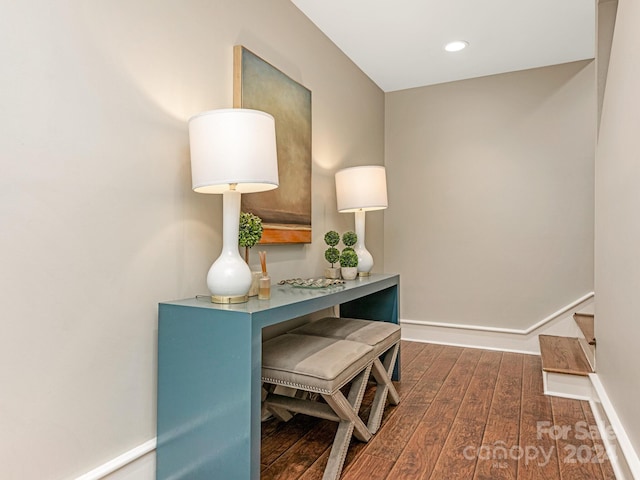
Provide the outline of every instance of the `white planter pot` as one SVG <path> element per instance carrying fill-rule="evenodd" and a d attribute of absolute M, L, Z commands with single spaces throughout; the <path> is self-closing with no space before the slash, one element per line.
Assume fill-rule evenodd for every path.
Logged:
<path fill-rule="evenodd" d="M 325 278 L 330 279 L 340 279 L 341 277 L 341 273 L 340 268 L 326 268 L 325 271 Z"/>
<path fill-rule="evenodd" d="M 357 277 L 358 273 L 358 271 L 357 267 L 341 267 L 341 271 L 342 277 L 345 280 L 353 280 Z"/>

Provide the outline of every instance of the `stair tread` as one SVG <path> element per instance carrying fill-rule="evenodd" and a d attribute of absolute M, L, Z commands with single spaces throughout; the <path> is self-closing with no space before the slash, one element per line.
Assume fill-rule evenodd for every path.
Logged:
<path fill-rule="evenodd" d="M 543 370 L 549 372 L 561 373 L 586 376 L 593 371 L 589 363 L 581 346 L 578 338 L 547 335 L 539 335 L 539 339 Z"/>
<path fill-rule="evenodd" d="M 573 317 L 588 343 L 592 343 L 595 339 L 594 318 L 594 314 L 576 313 Z"/>

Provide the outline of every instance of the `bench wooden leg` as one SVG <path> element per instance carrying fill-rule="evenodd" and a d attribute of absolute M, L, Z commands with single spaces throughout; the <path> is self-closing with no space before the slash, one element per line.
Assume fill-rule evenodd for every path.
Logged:
<path fill-rule="evenodd" d="M 368 442 L 372 436 L 370 432 L 358 415 L 359 410 L 365 391 L 371 369 L 370 365 L 353 380 L 347 400 L 339 390 L 332 395 L 322 394 L 325 401 L 341 419 L 324 473 L 323 480 L 337 480 L 343 467 L 352 434 L 361 441 Z"/>
<path fill-rule="evenodd" d="M 372 369 L 372 374 L 377 383 L 375 396 L 372 404 L 367 427 L 371 433 L 376 433 L 381 425 L 382 420 L 387 398 L 391 404 L 396 405 L 399 403 L 400 399 L 398 392 L 392 382 L 391 377 L 399 349 L 399 342 L 386 352 L 384 356 L 384 364 L 377 357 L 374 361 Z"/>

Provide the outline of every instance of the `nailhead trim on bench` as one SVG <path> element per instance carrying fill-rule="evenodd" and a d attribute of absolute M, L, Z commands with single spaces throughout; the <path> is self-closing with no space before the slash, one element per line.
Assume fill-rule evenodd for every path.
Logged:
<path fill-rule="evenodd" d="M 332 392 L 326 389 L 321 389 L 310 386 L 303 384 L 289 382 L 285 382 L 267 377 L 262 377 L 262 381 L 267 383 L 284 386 L 295 388 L 316 393 L 327 394 L 331 394 Z M 347 383 L 352 380 L 343 383 L 339 388 L 341 388 Z"/>

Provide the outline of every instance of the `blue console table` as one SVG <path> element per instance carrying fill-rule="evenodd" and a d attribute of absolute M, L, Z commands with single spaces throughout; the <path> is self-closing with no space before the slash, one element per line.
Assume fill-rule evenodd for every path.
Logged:
<path fill-rule="evenodd" d="M 343 286 L 319 290 L 302 289 L 289 286 L 272 286 L 271 300 L 259 300 L 254 297 L 244 304 L 228 305 L 212 304 L 206 299 L 189 299 L 160 303 L 159 308 L 158 347 L 157 447 L 157 479 L 222 480 L 256 480 L 260 478 L 261 368 L 262 328 L 339 304 L 341 316 L 398 323 L 399 275 L 375 274 L 348 282 Z M 399 362 L 393 376 L 399 380 Z"/>

